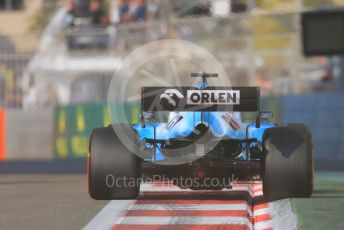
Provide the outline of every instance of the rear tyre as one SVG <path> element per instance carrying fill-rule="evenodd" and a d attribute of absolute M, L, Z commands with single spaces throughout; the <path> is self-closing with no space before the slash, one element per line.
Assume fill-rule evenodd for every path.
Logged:
<path fill-rule="evenodd" d="M 140 159 L 125 147 L 115 133 L 112 126 L 108 126 L 110 127 L 94 129 L 90 138 L 90 153 L 88 157 L 88 177 L 89 193 L 92 198 L 98 200 L 128 199 L 132 199 L 136 198 L 139 192 L 139 186 L 138 179 L 141 173 Z M 131 127 L 127 125 L 120 125 L 126 129 L 131 129 Z M 132 131 L 128 131 L 128 133 L 132 133 Z M 135 138 L 134 134 L 131 138 Z"/>
<path fill-rule="evenodd" d="M 311 133 L 305 125 L 301 124 L 290 124 L 285 127 L 276 127 L 265 130 L 263 138 L 265 158 L 262 162 L 263 191 L 264 195 L 267 199 L 272 200 L 287 198 L 305 198 L 311 196 L 313 189 L 313 146 Z"/>

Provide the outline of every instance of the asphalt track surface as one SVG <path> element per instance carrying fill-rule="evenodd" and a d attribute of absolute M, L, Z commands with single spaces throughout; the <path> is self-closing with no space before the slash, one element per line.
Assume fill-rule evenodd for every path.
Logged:
<path fill-rule="evenodd" d="M 0 163 L 0 229 L 12 229 L 16 230 L 25 229 L 80 229 L 102 209 L 107 202 L 101 201 L 95 201 L 89 198 L 86 187 L 87 185 L 85 173 L 84 161 L 61 162 L 20 162 Z"/>
<path fill-rule="evenodd" d="M 165 229 L 175 229 L 176 224 L 191 224 L 188 229 L 201 229 L 199 225 L 193 227 L 192 223 L 200 224 L 204 227 L 215 225 L 221 229 L 234 229 L 224 225 L 239 224 L 241 229 L 263 229 L 264 227 L 276 229 L 295 229 L 297 225 L 299 229 L 344 229 L 344 172 L 325 172 L 317 173 L 314 194 L 311 199 L 303 199 L 283 200 L 267 204 L 260 196 L 260 184 L 248 186 L 244 184 L 238 185 L 237 191 L 204 194 L 186 192 L 164 185 L 145 185 L 138 200 L 134 201 L 95 201 L 89 198 L 86 187 L 85 166 L 84 161 L 67 162 L 20 162 L 0 163 L 0 229 L 125 229 L 130 226 L 137 230 L 138 225 L 145 226 L 154 227 L 157 223 L 165 225 Z"/>

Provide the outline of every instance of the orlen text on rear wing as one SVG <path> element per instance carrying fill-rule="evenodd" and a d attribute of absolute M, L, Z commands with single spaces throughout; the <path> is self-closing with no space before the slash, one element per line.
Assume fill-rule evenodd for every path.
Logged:
<path fill-rule="evenodd" d="M 141 104 L 141 110 L 146 112 L 169 111 L 227 111 L 250 112 L 254 112 L 259 111 L 259 104 L 260 88 L 256 87 L 208 87 L 204 89 L 199 89 L 191 87 L 142 87 Z"/>

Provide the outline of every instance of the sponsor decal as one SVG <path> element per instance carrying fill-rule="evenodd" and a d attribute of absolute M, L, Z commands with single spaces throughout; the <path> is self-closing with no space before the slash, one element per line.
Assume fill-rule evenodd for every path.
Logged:
<path fill-rule="evenodd" d="M 169 106 L 175 107 L 173 108 L 177 107 L 179 100 L 184 98 L 184 95 L 179 91 L 176 89 L 167 89 L 162 95 L 161 93 L 160 99 L 161 103 L 162 103 L 166 102 Z"/>
<path fill-rule="evenodd" d="M 202 104 L 217 105 L 236 105 L 240 104 L 240 91 L 238 90 L 188 90 L 187 93 L 187 104 L 194 105 Z"/>
<path fill-rule="evenodd" d="M 209 87 L 205 89 L 199 89 L 192 87 L 167 88 L 159 87 L 143 87 L 142 92 L 141 103 L 143 111 L 257 111 L 258 109 L 259 88 L 255 87 Z"/>
<path fill-rule="evenodd" d="M 240 90 L 186 90 L 186 99 L 187 97 L 186 103 L 189 105 L 236 105 L 240 104 Z M 160 103 L 164 106 L 172 107 L 177 108 L 180 99 L 184 99 L 184 95 L 180 91 L 176 89 L 166 89 L 164 93 L 160 97 Z"/>

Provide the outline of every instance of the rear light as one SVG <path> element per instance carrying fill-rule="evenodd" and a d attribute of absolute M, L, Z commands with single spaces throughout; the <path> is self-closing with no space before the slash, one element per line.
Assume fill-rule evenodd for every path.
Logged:
<path fill-rule="evenodd" d="M 196 173 L 196 177 L 199 178 L 204 178 L 205 176 L 205 172 L 203 171 L 197 171 Z"/>

